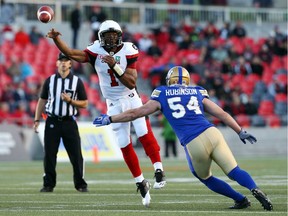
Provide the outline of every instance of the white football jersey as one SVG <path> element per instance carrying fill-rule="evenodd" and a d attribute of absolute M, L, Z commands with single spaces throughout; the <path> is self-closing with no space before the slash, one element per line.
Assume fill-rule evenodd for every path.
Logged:
<path fill-rule="evenodd" d="M 98 40 L 86 48 L 85 52 L 87 52 L 89 56 L 95 58 L 94 67 L 98 75 L 100 87 L 104 98 L 108 99 L 115 100 L 119 99 L 131 94 L 131 93 L 135 93 L 135 89 L 131 90 L 121 83 L 119 79 L 115 75 L 108 65 L 108 64 L 102 61 L 102 57 L 110 54 L 101 46 Z M 137 58 L 139 53 L 137 47 L 133 43 L 129 42 L 123 42 L 123 47 L 117 52 L 113 56 L 115 60 L 124 72 L 127 65 L 127 59 L 132 58 Z"/>

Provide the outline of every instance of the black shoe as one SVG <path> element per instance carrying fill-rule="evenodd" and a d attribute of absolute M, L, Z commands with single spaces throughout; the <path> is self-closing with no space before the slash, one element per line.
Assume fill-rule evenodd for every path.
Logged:
<path fill-rule="evenodd" d="M 53 187 L 44 187 L 39 191 L 42 192 L 53 192 Z"/>
<path fill-rule="evenodd" d="M 270 200 L 265 193 L 260 190 L 259 188 L 254 188 L 256 189 L 251 190 L 252 194 L 261 204 L 265 210 L 269 211 L 273 210 L 273 206 Z"/>
<path fill-rule="evenodd" d="M 235 201 L 235 202 L 234 206 L 230 206 L 229 209 L 240 209 L 249 208 L 247 207 L 251 206 L 251 204 L 249 200 L 248 200 L 246 196 L 243 200 L 239 201 Z"/>
<path fill-rule="evenodd" d="M 137 189 L 137 193 L 139 190 L 142 198 L 142 204 L 147 207 L 149 206 L 151 198 L 150 195 L 149 191 L 150 189 L 150 183 L 146 180 L 145 179 L 141 182 L 136 183 Z"/>
<path fill-rule="evenodd" d="M 88 192 L 88 190 L 85 186 L 85 188 L 77 188 L 76 190 L 80 192 Z"/>
<path fill-rule="evenodd" d="M 166 183 L 164 171 L 160 170 L 162 169 L 157 169 L 155 172 L 155 173 L 154 177 L 156 181 L 155 182 L 153 186 L 154 189 L 160 189 L 164 187 Z"/>

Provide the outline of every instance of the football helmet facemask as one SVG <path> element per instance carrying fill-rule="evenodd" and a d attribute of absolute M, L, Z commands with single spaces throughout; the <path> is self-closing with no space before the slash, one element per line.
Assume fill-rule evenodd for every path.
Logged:
<path fill-rule="evenodd" d="M 100 42 L 100 46 L 110 49 L 111 48 L 117 47 L 121 45 L 122 43 L 122 30 L 119 24 L 116 22 L 112 20 L 106 20 L 100 25 L 98 33 L 98 37 Z M 116 32 L 117 34 L 117 38 L 109 37 L 104 37 L 104 34 L 108 32 Z"/>
<path fill-rule="evenodd" d="M 167 86 L 179 85 L 188 86 L 190 82 L 190 75 L 188 71 L 183 67 L 179 66 L 176 66 L 172 68 L 168 71 L 168 73 L 166 77 L 166 82 Z"/>

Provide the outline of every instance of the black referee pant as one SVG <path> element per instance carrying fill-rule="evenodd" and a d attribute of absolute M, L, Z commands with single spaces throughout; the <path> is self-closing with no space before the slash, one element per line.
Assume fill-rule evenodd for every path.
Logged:
<path fill-rule="evenodd" d="M 56 185 L 56 171 L 57 155 L 60 143 L 60 139 L 62 138 L 64 146 L 66 150 L 73 168 L 73 174 L 74 185 L 76 189 L 83 188 L 87 188 L 87 184 L 84 179 L 83 172 L 84 167 L 83 164 L 83 158 L 81 150 L 81 144 L 80 137 L 77 124 L 75 120 L 71 117 L 67 117 L 64 119 L 60 119 L 56 117 L 48 117 L 46 121 L 45 127 L 44 138 L 44 169 L 45 173 L 43 177 L 44 183 L 43 187 L 50 187 L 54 188 Z"/>

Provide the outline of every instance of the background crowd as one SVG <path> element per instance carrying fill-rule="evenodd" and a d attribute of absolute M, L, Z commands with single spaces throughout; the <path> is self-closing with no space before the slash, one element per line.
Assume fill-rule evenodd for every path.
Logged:
<path fill-rule="evenodd" d="M 287 32 L 275 25 L 268 37 L 257 38 L 249 37 L 244 23 L 240 20 L 235 23 L 225 22 L 219 29 L 212 20 L 204 24 L 194 20 L 184 20 L 175 26 L 169 17 L 160 25 L 140 33 L 131 33 L 126 26 L 122 26 L 123 32 L 123 41 L 130 41 L 135 43 L 140 51 L 138 67 L 138 75 L 142 83 L 147 83 L 147 88 L 142 90 L 140 94 L 144 100 L 148 98 L 153 88 L 164 83 L 167 70 L 176 65 L 180 65 L 186 68 L 190 73 L 193 84 L 202 86 L 208 90 L 211 99 L 236 118 L 241 126 L 268 126 L 275 127 L 287 125 Z M 16 31 L 12 26 L 13 18 L 7 16 L 7 20 L 3 23 L 0 36 L 0 122 L 13 122 L 24 126 L 31 125 L 42 82 L 47 77 L 56 71 L 55 62 L 60 51 L 44 37 L 45 32 L 39 32 L 36 25 L 26 30 L 21 25 Z M 106 105 L 99 90 L 98 77 L 89 66 L 73 62 L 73 73 L 80 76 L 83 80 L 88 94 L 89 104 L 88 108 L 80 111 L 79 120 L 90 120 L 97 115 L 106 111 Z M 108 16 L 96 5 L 92 12 L 85 19 L 91 23 L 91 42 L 97 38 L 97 26 Z M 77 47 L 77 32 L 85 16 L 78 11 L 71 14 L 71 34 L 74 33 L 73 47 Z M 211 119 L 217 125 L 222 125 L 218 120 Z M 75 9 L 80 6 L 76 4 Z"/>

